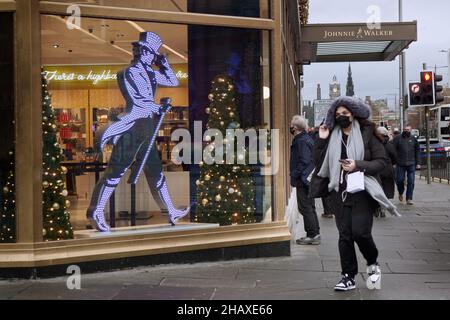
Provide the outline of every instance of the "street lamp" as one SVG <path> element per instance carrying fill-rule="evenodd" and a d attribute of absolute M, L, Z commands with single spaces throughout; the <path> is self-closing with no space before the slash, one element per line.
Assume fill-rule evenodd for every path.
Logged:
<path fill-rule="evenodd" d="M 448 50 L 441 50 L 438 52 L 443 52 L 447 53 L 447 57 L 448 61 L 447 60 L 448 72 L 448 86 L 450 89 L 450 49 L 446 49 Z"/>

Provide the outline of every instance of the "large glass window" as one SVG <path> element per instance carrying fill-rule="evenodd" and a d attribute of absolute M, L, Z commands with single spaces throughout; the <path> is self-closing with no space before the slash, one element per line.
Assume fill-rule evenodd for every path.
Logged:
<path fill-rule="evenodd" d="M 262 30 L 187 25 L 86 18 L 81 18 L 81 28 L 72 28 L 65 18 L 43 14 L 42 19 L 42 62 L 54 111 L 57 139 L 64 158 L 61 165 L 67 168 L 66 185 L 71 215 L 71 223 L 75 230 L 86 229 L 91 224 L 85 215 L 95 216 L 104 210 L 106 221 L 102 224 L 118 227 L 133 225 L 163 225 L 189 207 L 191 212 L 177 223 L 192 225 L 196 223 L 216 223 L 221 225 L 272 221 L 271 176 L 266 174 L 265 161 L 249 161 L 250 155 L 270 149 L 270 142 L 261 146 L 250 143 L 254 137 L 256 142 L 270 127 L 269 31 Z M 218 157 L 219 152 L 210 145 L 222 134 L 226 146 L 226 129 L 241 129 L 246 135 L 244 149 L 235 148 L 236 158 L 233 164 L 221 163 Z M 159 113 L 165 97 L 169 97 L 171 108 L 162 118 Z M 135 172 L 141 172 L 137 180 Z"/>
<path fill-rule="evenodd" d="M 90 5 L 100 5 L 114 7 L 121 7 L 156 10 L 166 11 L 199 13 L 225 15 L 236 16 L 269 18 L 269 0 L 247 0 L 243 1 L 239 0 L 162 0 L 104 0 L 92 0 L 90 1 L 82 1 L 78 3 Z M 57 2 L 72 3 L 74 1 L 67 0 L 56 0 Z"/>
<path fill-rule="evenodd" d="M 0 157 L 0 243 L 5 242 L 15 242 L 16 238 L 15 196 L 14 143 L 15 138 L 14 131 L 14 67 L 14 52 L 13 13 L 0 13 L 0 40 L 2 44 L 2 50 L 0 50 L 0 133 L 1 140 Z"/>

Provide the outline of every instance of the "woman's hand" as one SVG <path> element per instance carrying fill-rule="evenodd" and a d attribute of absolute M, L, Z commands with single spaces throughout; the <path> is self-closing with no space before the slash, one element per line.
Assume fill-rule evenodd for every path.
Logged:
<path fill-rule="evenodd" d="M 355 160 L 351 159 L 346 159 L 347 161 L 342 163 L 342 167 L 344 171 L 351 172 L 355 170 L 356 168 L 356 164 Z"/>
<path fill-rule="evenodd" d="M 327 139 L 329 135 L 330 132 L 328 127 L 325 125 L 321 125 L 319 128 L 319 138 L 323 139 Z"/>

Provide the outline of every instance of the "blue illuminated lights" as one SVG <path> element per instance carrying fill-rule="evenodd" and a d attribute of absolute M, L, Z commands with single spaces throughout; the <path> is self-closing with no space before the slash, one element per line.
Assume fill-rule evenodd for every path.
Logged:
<path fill-rule="evenodd" d="M 110 186 L 105 186 L 98 202 L 98 205 L 96 209 L 93 213 L 90 219 L 91 220 L 91 224 L 93 223 L 99 231 L 106 232 L 110 230 L 110 226 L 106 223 L 104 215 L 104 209 L 107 202 L 113 192 L 114 192 L 116 186 L 108 187 Z"/>
<path fill-rule="evenodd" d="M 189 207 L 184 210 L 177 210 L 174 206 L 171 199 L 166 182 L 165 177 L 161 171 L 161 174 L 160 179 L 157 184 L 158 193 L 160 197 L 164 202 L 166 204 L 169 216 L 169 219 L 172 225 L 176 224 L 177 220 L 185 216 L 189 213 L 190 209 L 190 207 Z"/>
<path fill-rule="evenodd" d="M 161 210 L 167 210 L 169 222 L 173 225 L 181 218 L 189 214 L 190 206 L 183 210 L 176 209 L 170 196 L 158 152 L 154 146 L 158 130 L 163 120 L 165 114 L 171 107 L 169 98 L 161 98 L 161 104 L 154 103 L 157 85 L 161 85 L 174 87 L 178 85 L 178 81 L 168 61 L 159 51 L 163 43 L 157 34 L 150 32 L 142 32 L 138 42 L 133 43 L 134 58 L 129 66 L 117 74 L 117 79 L 120 90 L 126 101 L 125 113 L 118 116 L 116 121 L 112 121 L 99 135 L 98 145 L 100 153 L 107 143 L 113 143 L 113 148 L 108 167 L 95 186 L 92 195 L 90 205 L 87 211 L 87 216 L 95 228 L 103 233 L 111 230 L 104 217 L 105 206 L 127 169 L 133 165 L 129 182 L 135 185 L 141 172 L 144 170 L 149 187 L 154 195 L 158 195 L 161 201 L 156 200 Z M 153 70 L 153 63 L 159 69 Z M 158 122 L 154 126 L 154 116 Z"/>
<path fill-rule="evenodd" d="M 100 148 L 101 150 L 112 137 L 114 146 L 122 134 L 132 128 L 136 120 L 140 119 L 151 118 L 155 113 L 159 113 L 160 106 L 154 102 L 154 98 L 157 84 L 172 87 L 178 86 L 179 82 L 165 57 L 158 52 L 162 42 L 159 36 L 150 32 L 144 32 L 140 34 L 140 41 L 132 44 L 137 48 L 133 51 L 137 54 L 134 59 L 131 66 L 118 74 L 118 82 L 121 90 L 127 102 L 127 112 L 119 116 L 119 120 L 107 127 L 100 138 Z M 154 71 L 151 66 L 152 63 L 158 64 L 160 70 Z"/>
<path fill-rule="evenodd" d="M 131 178 L 130 176 L 129 182 L 133 184 L 136 184 L 141 172 L 142 172 L 143 168 L 147 161 L 148 157 L 150 154 L 152 147 L 150 146 L 153 146 L 159 129 L 160 128 L 164 118 L 164 114 L 161 114 L 161 116 L 155 130 L 151 140 L 149 148 L 147 148 L 146 152 L 142 160 L 136 173 L 132 173 Z M 164 112 L 168 112 L 171 108 L 170 105 L 166 105 L 167 107 L 166 111 Z"/>

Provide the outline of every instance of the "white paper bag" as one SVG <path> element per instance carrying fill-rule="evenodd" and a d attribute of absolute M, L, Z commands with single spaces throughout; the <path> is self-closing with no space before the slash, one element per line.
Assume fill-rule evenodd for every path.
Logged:
<path fill-rule="evenodd" d="M 360 171 L 359 171 L 352 173 L 348 174 L 347 179 L 347 187 L 346 191 L 349 193 L 354 193 L 365 190 L 364 183 L 364 173 Z"/>

